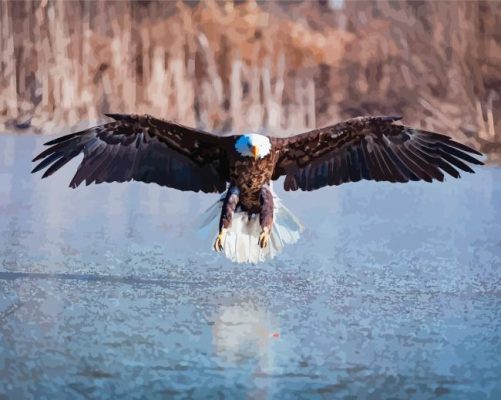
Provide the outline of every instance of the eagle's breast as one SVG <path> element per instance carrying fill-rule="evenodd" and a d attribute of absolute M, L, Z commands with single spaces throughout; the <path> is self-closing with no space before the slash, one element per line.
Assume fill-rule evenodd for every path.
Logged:
<path fill-rule="evenodd" d="M 256 160 L 250 157 L 236 156 L 230 168 L 230 183 L 240 188 L 240 203 L 250 212 L 258 212 L 260 207 L 259 198 L 259 193 L 262 186 L 268 183 L 271 179 L 276 159 L 274 152 L 269 153 L 271 154 Z"/>

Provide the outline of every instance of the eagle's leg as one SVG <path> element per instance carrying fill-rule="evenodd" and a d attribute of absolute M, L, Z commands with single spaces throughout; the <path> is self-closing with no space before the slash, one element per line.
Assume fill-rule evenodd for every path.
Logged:
<path fill-rule="evenodd" d="M 260 211 L 259 218 L 262 231 L 259 237 L 258 243 L 261 248 L 267 247 L 269 243 L 270 234 L 272 229 L 273 223 L 273 212 L 274 208 L 273 199 L 273 195 L 269 186 L 266 184 L 261 188 L 260 193 Z"/>
<path fill-rule="evenodd" d="M 230 186 L 228 190 L 225 198 L 223 203 L 219 226 L 219 233 L 217 237 L 213 246 L 215 251 L 222 251 L 224 243 L 225 237 L 227 231 L 231 225 L 233 214 L 239 202 L 239 198 L 240 190 L 235 186 Z"/>

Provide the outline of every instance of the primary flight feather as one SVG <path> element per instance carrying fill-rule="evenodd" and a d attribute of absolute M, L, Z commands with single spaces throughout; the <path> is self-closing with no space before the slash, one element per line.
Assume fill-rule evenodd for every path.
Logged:
<path fill-rule="evenodd" d="M 34 158 L 38 163 L 32 173 L 46 168 L 43 178 L 51 175 L 80 153 L 85 154 L 69 186 L 74 188 L 82 183 L 123 182 L 132 180 L 157 184 L 181 190 L 225 193 L 210 211 L 206 223 L 219 218 L 219 230 L 213 246 L 216 251 L 223 251 L 232 260 L 240 262 L 255 262 L 272 257 L 287 244 L 297 240 L 302 229 L 301 225 L 272 192 L 271 181 L 285 175 L 284 190 L 314 190 L 325 186 L 367 180 L 396 182 L 444 180 L 445 173 L 457 178 L 461 177 L 459 171 L 474 172 L 468 164 L 483 165 L 477 158 L 481 153 L 444 135 L 395 124 L 399 117 L 361 117 L 287 138 L 270 137 L 253 133 L 222 137 L 150 116 L 106 114 L 115 121 L 61 137 L 46 143 L 50 147 Z"/>

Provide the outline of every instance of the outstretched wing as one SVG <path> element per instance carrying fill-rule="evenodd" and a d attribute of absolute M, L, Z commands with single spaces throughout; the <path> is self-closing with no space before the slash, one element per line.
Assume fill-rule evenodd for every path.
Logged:
<path fill-rule="evenodd" d="M 445 172 L 456 178 L 460 177 L 458 169 L 468 172 L 474 172 L 465 162 L 479 165 L 484 164 L 469 154 L 482 155 L 474 149 L 454 141 L 448 136 L 394 124 L 401 117 L 359 117 L 328 127 L 315 130 L 288 138 L 273 138 L 275 148 L 280 151 L 275 168 L 273 180 L 285 175 L 284 190 L 313 190 L 329 185 L 339 185 L 346 182 L 355 182 L 362 179 L 379 181 L 404 182 L 422 180 L 430 182 L 435 179 L 443 182 Z"/>
<path fill-rule="evenodd" d="M 36 172 L 48 167 L 44 174 L 43 178 L 51 175 L 81 152 L 85 155 L 69 186 L 74 188 L 84 181 L 87 185 L 91 183 L 136 181 L 151 182 L 185 191 L 222 192 L 226 189 L 228 171 L 225 145 L 229 138 L 219 137 L 174 123 L 154 118 L 149 116 L 106 114 L 116 121 L 61 137 L 46 143 L 50 147 L 38 155 L 33 161 L 42 160 L 31 172 Z"/>

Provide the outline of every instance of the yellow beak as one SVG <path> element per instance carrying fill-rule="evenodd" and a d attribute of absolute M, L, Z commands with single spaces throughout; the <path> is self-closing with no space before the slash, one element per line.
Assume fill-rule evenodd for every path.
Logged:
<path fill-rule="evenodd" d="M 259 150 L 257 146 L 252 146 L 251 151 L 253 155 L 255 160 L 258 158 L 259 154 Z"/>

